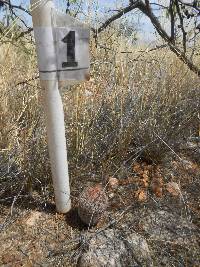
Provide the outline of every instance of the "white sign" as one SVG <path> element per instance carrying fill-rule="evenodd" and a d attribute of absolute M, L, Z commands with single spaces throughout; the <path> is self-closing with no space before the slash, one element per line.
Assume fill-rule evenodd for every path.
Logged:
<path fill-rule="evenodd" d="M 89 33 L 87 29 L 83 29 L 79 27 L 68 27 L 66 28 L 55 28 L 56 38 L 56 51 L 57 59 L 58 79 L 62 81 L 63 80 L 85 80 L 89 69 L 89 46 L 88 42 L 89 38 Z"/>
<path fill-rule="evenodd" d="M 34 27 L 34 31 L 36 43 L 38 57 L 38 61 L 40 76 L 40 80 L 53 80 L 58 79 L 58 81 L 67 81 L 72 82 L 79 81 L 88 80 L 89 74 L 89 27 L 68 15 L 61 13 L 52 8 L 51 16 L 52 20 L 51 21 L 52 27 Z"/>

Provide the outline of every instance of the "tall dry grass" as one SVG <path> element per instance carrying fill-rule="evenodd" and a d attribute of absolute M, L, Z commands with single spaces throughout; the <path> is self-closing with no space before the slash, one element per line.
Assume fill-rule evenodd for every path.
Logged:
<path fill-rule="evenodd" d="M 170 52 L 166 49 L 149 52 L 145 48 L 127 45 L 127 40 L 108 30 L 97 41 L 101 44 L 96 47 L 94 42 L 91 43 L 91 81 L 62 90 L 66 124 L 66 131 L 70 172 L 72 177 L 88 175 L 91 179 L 96 174 L 100 176 L 110 174 L 119 175 L 121 169 L 128 160 L 138 157 L 153 161 L 159 161 L 169 149 L 164 143 L 176 150 L 181 142 L 191 136 L 198 135 L 199 119 L 200 92 L 199 79 L 192 73 Z M 48 191 L 50 184 L 50 172 L 46 136 L 44 113 L 42 107 L 40 88 L 38 79 L 31 79 L 37 75 L 36 56 L 33 44 L 27 43 L 22 47 L 18 44 L 1 46 L 0 83 L 0 149 L 1 169 L 0 174 L 1 192 L 11 191 L 25 182 L 29 189 L 37 185 Z M 126 51 L 130 53 L 121 53 Z"/>

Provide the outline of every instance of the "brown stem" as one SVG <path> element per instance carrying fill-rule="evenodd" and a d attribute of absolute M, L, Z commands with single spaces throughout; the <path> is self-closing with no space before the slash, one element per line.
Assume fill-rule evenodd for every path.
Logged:
<path fill-rule="evenodd" d="M 118 19 L 124 15 L 125 14 L 139 7 L 141 1 L 134 1 L 134 2 L 130 4 L 126 7 L 121 9 L 118 13 L 112 16 L 108 19 L 97 29 L 92 28 L 92 30 L 94 33 L 94 38 L 97 38 L 97 35 L 105 29 L 114 21 Z"/>
<path fill-rule="evenodd" d="M 178 0 L 175 0 L 175 3 L 176 7 L 180 22 L 180 25 L 182 33 L 182 42 L 183 46 L 184 54 L 186 54 L 186 40 L 187 42 L 186 38 L 187 34 L 184 28 L 184 24 L 183 17 L 181 13 L 180 8 L 178 2 Z"/>
<path fill-rule="evenodd" d="M 152 11 L 152 9 L 148 7 L 143 3 L 141 2 L 142 3 L 139 7 L 140 10 L 147 16 L 148 16 L 154 26 L 161 37 L 168 43 L 170 50 L 176 54 L 180 60 L 186 64 L 190 70 L 197 74 L 199 77 L 200 75 L 200 69 L 195 65 L 193 63 L 186 55 L 185 53 L 180 50 L 177 46 L 173 44 L 170 37 L 167 33 L 162 27 L 159 21 Z"/>
<path fill-rule="evenodd" d="M 171 19 L 171 39 L 174 44 L 175 42 L 175 21 L 174 12 L 173 8 L 174 0 L 170 0 L 169 11 Z"/>

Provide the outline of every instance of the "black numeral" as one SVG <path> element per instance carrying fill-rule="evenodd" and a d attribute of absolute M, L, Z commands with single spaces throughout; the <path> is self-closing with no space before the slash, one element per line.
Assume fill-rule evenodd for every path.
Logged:
<path fill-rule="evenodd" d="M 63 42 L 67 44 L 67 62 L 62 62 L 62 66 L 63 68 L 68 67 L 74 67 L 78 66 L 78 64 L 75 60 L 75 31 L 70 31 L 62 40 Z"/>

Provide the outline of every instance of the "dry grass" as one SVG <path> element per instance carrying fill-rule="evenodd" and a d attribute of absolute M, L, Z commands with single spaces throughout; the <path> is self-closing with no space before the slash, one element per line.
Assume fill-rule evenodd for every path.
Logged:
<path fill-rule="evenodd" d="M 112 174 L 117 172 L 127 159 L 139 157 L 152 161 L 160 161 L 169 149 L 162 141 L 163 140 L 174 149 L 185 139 L 198 134 L 199 121 L 198 116 L 200 100 L 199 95 L 199 79 L 192 73 L 176 58 L 167 49 L 140 53 L 141 47 L 129 47 L 123 38 L 115 36 L 108 31 L 99 39 L 99 44 L 106 44 L 107 49 L 100 47 L 95 48 L 95 43 L 91 43 L 91 81 L 67 89 L 62 92 L 65 112 L 68 153 L 71 176 L 102 174 Z M 46 139 L 46 134 L 39 83 L 38 79 L 30 80 L 37 75 L 36 58 L 33 45 L 26 43 L 22 46 L 17 44 L 1 46 L 0 85 L 0 141 L 1 173 L 1 184 L 2 192 L 13 190 L 16 186 L 16 176 L 20 184 L 25 181 L 30 191 L 32 186 L 42 185 L 43 190 L 48 190 L 50 172 Z M 120 53 L 127 50 L 132 53 Z M 4 167 L 9 170 L 6 175 Z M 16 85 L 26 80 L 30 81 Z"/>

